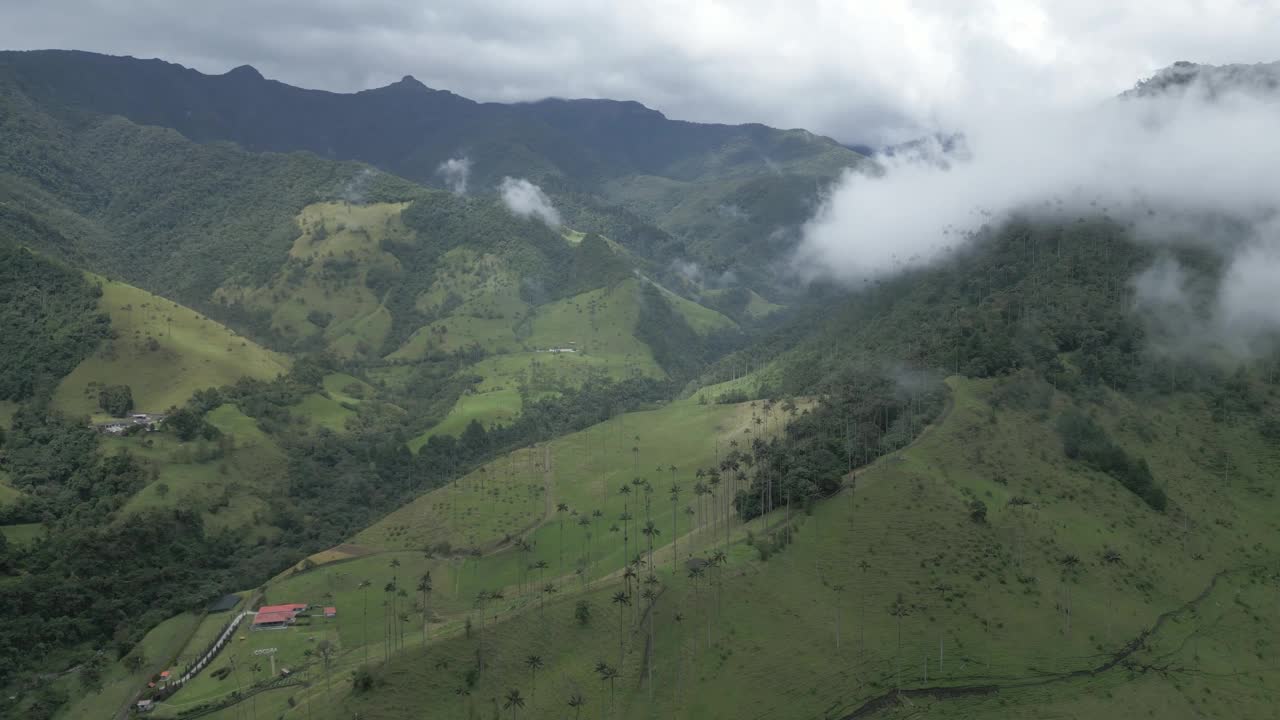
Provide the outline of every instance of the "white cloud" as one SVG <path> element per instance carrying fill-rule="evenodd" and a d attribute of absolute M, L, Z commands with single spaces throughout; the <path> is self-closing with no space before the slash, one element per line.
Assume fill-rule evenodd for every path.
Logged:
<path fill-rule="evenodd" d="M 547 195 L 540 187 L 526 179 L 505 177 L 499 187 L 500 196 L 505 206 L 514 214 L 523 218 L 535 217 L 552 227 L 559 227 L 561 223 L 560 216 Z"/>
<path fill-rule="evenodd" d="M 469 158 L 465 157 L 447 159 L 439 165 L 436 171 L 450 191 L 457 195 L 466 194 L 471 168 L 473 163 Z"/>
<path fill-rule="evenodd" d="M 1073 216 L 1102 213 L 1136 224 L 1142 240 L 1157 243 L 1199 243 L 1222 254 L 1229 267 L 1204 334 L 1216 334 L 1217 341 L 1247 344 L 1262 334 L 1280 329 L 1280 306 L 1271 299 L 1280 280 L 1280 226 L 1274 219 L 1280 210 L 1280 133 L 1280 101 L 1246 94 L 1219 94 L 1210 102 L 1199 85 L 1184 93 L 1139 100 L 1119 100 L 1065 110 L 1057 107 L 972 115 L 963 127 L 965 150 L 941 161 L 936 144 L 919 153 L 882 158 L 882 174 L 849 173 L 832 192 L 818 214 L 806 225 L 795 263 L 802 272 L 855 281 L 937 261 L 963 242 L 983 223 L 998 222 L 1012 212 Z M 1180 269 L 1159 265 L 1137 280 L 1140 299 L 1157 306 L 1166 319 L 1172 309 L 1183 313 Z M 1207 222 L 1205 218 L 1231 218 L 1231 223 Z"/>
<path fill-rule="evenodd" d="M 158 0 L 75 0 L 44 4 L 0 0 L 5 6 L 0 46 L 15 48 L 61 47 L 167 58 L 215 73 L 249 62 L 271 77 L 306 86 L 351 92 L 412 74 L 428 84 L 482 100 L 514 101 L 553 96 L 607 97 L 638 100 L 678 118 L 722 122 L 758 121 L 781 127 L 803 127 L 850 141 L 894 140 L 928 129 L 952 127 L 958 112 L 978 107 L 997 113 L 1025 101 L 1059 104 L 1113 94 L 1160 67 L 1182 59 L 1213 63 L 1271 61 L 1280 46 L 1280 6 L 1256 0 L 1077 0 L 889 0 L 873 3 L 828 2 L 786 3 L 775 0 L 640 0 L 626 4 L 559 0 L 530 3 L 513 0 L 444 0 L 427 4 L 405 0 L 326 0 L 263 3 L 234 0 L 212 4 L 169 3 Z"/>

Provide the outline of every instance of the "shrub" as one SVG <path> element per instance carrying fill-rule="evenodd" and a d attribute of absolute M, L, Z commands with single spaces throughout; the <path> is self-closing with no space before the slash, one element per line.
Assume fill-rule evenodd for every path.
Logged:
<path fill-rule="evenodd" d="M 99 391 L 98 404 L 103 411 L 114 417 L 123 417 L 129 415 L 134 407 L 134 403 L 129 385 L 114 385 L 104 387 Z"/>

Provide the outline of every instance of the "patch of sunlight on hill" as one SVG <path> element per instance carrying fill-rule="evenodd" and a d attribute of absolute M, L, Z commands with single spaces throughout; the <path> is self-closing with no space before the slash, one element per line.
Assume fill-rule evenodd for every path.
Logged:
<path fill-rule="evenodd" d="M 297 218 L 300 233 L 290 250 L 289 259 L 270 283 L 256 288 L 228 285 L 219 289 L 214 296 L 219 302 L 238 303 L 255 310 L 265 310 L 271 314 L 273 328 L 287 337 L 308 337 L 321 333 L 330 349 L 343 357 L 366 356 L 379 350 L 391 326 L 390 314 L 366 284 L 371 272 L 398 272 L 401 266 L 395 257 L 381 249 L 383 241 L 413 242 L 414 234 L 401 223 L 400 214 L 408 203 L 376 203 L 357 205 L 341 202 L 324 202 L 306 206 Z"/>
<path fill-rule="evenodd" d="M 738 326 L 733 320 L 714 310 L 682 297 L 658 284 L 654 283 L 663 293 L 665 297 L 675 310 L 680 313 L 694 331 L 704 335 L 713 331 L 732 328 Z"/>
<path fill-rule="evenodd" d="M 98 390 L 101 385 L 130 385 L 137 412 L 159 412 L 185 403 L 196 390 L 233 383 L 242 377 L 270 379 L 288 371 L 288 357 L 266 349 L 190 309 L 131 286 L 90 276 L 90 280 L 102 283 L 101 309 L 109 314 L 116 337 L 106 342 L 62 380 L 55 393 L 54 404 L 70 415 L 89 415 L 105 418 L 98 406 Z"/>
<path fill-rule="evenodd" d="M 609 365 L 621 365 L 647 375 L 662 377 L 664 373 L 654 360 L 650 348 L 633 335 L 639 313 L 640 294 L 638 280 L 629 279 L 612 287 L 597 289 L 539 307 L 535 311 L 527 344 L 538 350 L 558 348 L 572 349 L 577 353 L 604 358 Z"/>
<path fill-rule="evenodd" d="M 671 510 L 666 491 L 671 483 L 670 467 L 675 465 L 677 481 L 691 487 L 696 468 L 714 465 L 717 457 L 728 452 L 731 442 L 749 436 L 742 431 L 753 428 L 751 404 L 707 405 L 682 400 L 657 410 L 629 413 L 541 445 L 514 451 L 448 486 L 427 493 L 354 537 L 353 543 L 382 548 L 415 548 L 446 541 L 454 547 L 487 547 L 512 532 L 537 538 L 538 553 L 559 559 L 559 516 L 553 513 L 556 503 L 567 502 L 575 513 L 601 509 L 611 520 L 623 511 L 624 499 L 616 490 L 638 475 L 651 479 L 662 493 L 652 517 L 667 538 L 672 530 Z M 581 553 L 584 548 L 581 528 L 575 528 L 563 538 L 567 553 Z M 621 546 L 600 557 L 621 566 Z M 504 559 L 500 573 L 511 573 L 506 582 L 514 581 L 515 565 L 506 568 Z M 677 519 L 684 533 L 690 528 L 683 512 Z"/>
<path fill-rule="evenodd" d="M 347 405 L 358 405 L 374 392 L 374 388 L 367 383 L 351 375 L 344 373 L 331 373 L 323 378 L 322 383 L 323 388 L 334 400 Z"/>
<path fill-rule="evenodd" d="M 355 412 L 344 407 L 337 401 L 318 393 L 312 393 L 303 398 L 290 412 L 306 417 L 312 424 L 330 429 L 335 432 L 345 432 L 345 426 L 347 419 L 355 416 Z"/>
<path fill-rule="evenodd" d="M 388 356 L 389 360 L 423 359 L 434 353 L 452 353 L 476 344 L 488 353 L 515 352 L 522 348 L 514 333 L 511 320 L 482 318 L 466 316 L 452 316 L 434 322 L 415 331 L 403 346 Z"/>
<path fill-rule="evenodd" d="M 149 462 L 157 469 L 156 476 L 129 500 L 120 514 L 126 518 L 138 512 L 155 508 L 181 507 L 202 513 L 208 529 L 230 529 L 251 538 L 272 537 L 277 531 L 266 523 L 268 497 L 277 492 L 286 480 L 286 458 L 275 442 L 258 428 L 256 422 L 230 403 L 211 410 L 206 419 L 224 434 L 216 441 L 181 442 L 168 433 L 145 434 L 126 438 L 103 438 L 104 452 L 126 450 Z"/>
<path fill-rule="evenodd" d="M 7 472 L 0 470 L 0 507 L 17 502 L 23 496 L 22 492 L 11 486 L 10 482 L 10 478 Z"/>

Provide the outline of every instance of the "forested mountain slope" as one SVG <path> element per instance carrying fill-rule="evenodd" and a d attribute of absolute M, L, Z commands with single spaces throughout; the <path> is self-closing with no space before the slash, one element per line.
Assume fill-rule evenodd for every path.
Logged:
<path fill-rule="evenodd" d="M 504 176 L 529 177 L 558 195 L 582 195 L 588 205 L 601 201 L 627 208 L 672 233 L 699 261 L 750 271 L 790 248 L 775 233 L 801 223 L 811 212 L 822 186 L 864 158 L 834 141 L 802 130 L 779 130 L 760 125 L 711 125 L 672 120 L 633 101 L 551 99 L 517 104 L 477 103 L 444 90 L 432 90 L 410 77 L 386 87 L 349 94 L 302 89 L 266 79 L 247 65 L 215 77 L 166 62 L 61 51 L 0 53 L 0 69 L 28 96 L 47 108 L 118 115 L 142 125 L 169 127 L 198 142 L 231 141 L 250 151 L 290 152 L 304 150 L 326 158 L 361 161 L 424 184 L 444 186 L 448 179 L 437 171 L 447 159 L 467 160 L 470 188 L 490 193 Z M 670 252 L 638 238 L 614 237 L 638 252 L 670 261 Z M 607 227 L 593 225 L 594 213 L 579 214 L 573 201 L 566 218 L 583 229 L 610 234 Z M 763 284 L 770 278 L 757 272 L 752 279 Z"/>

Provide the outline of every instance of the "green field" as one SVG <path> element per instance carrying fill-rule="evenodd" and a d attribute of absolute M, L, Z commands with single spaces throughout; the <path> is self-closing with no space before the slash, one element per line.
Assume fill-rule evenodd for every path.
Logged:
<path fill-rule="evenodd" d="M 123 508 L 123 518 L 151 508 L 180 507 L 201 511 L 210 529 L 228 529 L 255 537 L 271 537 L 276 531 L 261 521 L 267 509 L 266 498 L 277 489 L 285 475 L 284 454 L 271 438 L 260 430 L 255 422 L 232 405 L 225 404 L 209 412 L 207 420 L 224 434 L 220 440 L 182 443 L 168 433 L 155 433 L 126 438 L 103 438 L 102 443 L 107 452 L 125 450 L 153 463 L 157 470 L 155 479 L 135 494 Z"/>
<path fill-rule="evenodd" d="M 178 666 L 171 663 L 201 622 L 200 616 L 194 613 L 185 613 L 161 622 L 148 633 L 130 654 L 142 656 L 143 663 L 137 672 L 130 672 L 123 659 L 108 663 L 103 673 L 103 686 L 100 692 L 84 694 L 79 691 L 73 674 L 59 681 L 63 688 L 79 699 L 64 707 L 56 717 L 62 720 L 93 720 L 110 717 L 132 699 L 136 693 L 143 689 L 151 676 L 165 670 L 176 671 Z"/>
<path fill-rule="evenodd" d="M 299 404 L 294 407 L 294 412 L 307 418 L 310 423 L 316 426 L 327 428 L 335 432 L 344 432 L 347 420 L 355 416 L 355 412 L 344 407 L 339 401 L 318 393 L 312 393 L 304 398 Z"/>
<path fill-rule="evenodd" d="M 100 308 L 109 314 L 117 337 L 104 343 L 94 355 L 85 360 L 59 384 L 53 402 L 68 414 L 104 417 L 98 406 L 98 390 L 101 385 L 129 385 L 137 411 L 157 413 L 184 404 L 195 390 L 232 383 L 243 377 L 270 379 L 288 370 L 288 358 L 263 348 L 214 321 L 177 304 L 128 285 L 91 277 L 104 285 Z"/>
<path fill-rule="evenodd" d="M 22 497 L 23 493 L 10 485 L 10 479 L 8 473 L 0 470 L 0 506 L 15 502 Z"/>
<path fill-rule="evenodd" d="M 611 517 L 622 510 L 616 493 L 600 499 L 601 486 L 626 475 L 629 448 L 671 442 L 739 408 L 688 403 L 611 420 L 632 425 L 587 431 L 506 458 L 387 517 L 357 539 L 370 545 L 410 548 L 460 535 L 476 546 L 534 523 L 532 554 L 506 550 L 463 565 L 437 558 L 434 572 L 457 583 L 457 602 L 484 588 L 506 586 L 506 599 L 486 622 L 486 669 L 466 696 L 455 692 L 479 651 L 477 636 L 446 632 L 425 652 L 411 647 L 381 672 L 387 684 L 372 694 L 333 690 L 342 705 L 316 717 L 409 717 L 406 708 L 431 707 L 436 717 L 468 717 L 518 687 L 527 701 L 524 717 L 561 717 L 574 691 L 587 698 L 586 712 L 623 717 L 838 717 L 900 686 L 911 705 L 936 717 L 1040 716 L 1091 717 L 1127 702 L 1172 716 L 1256 717 L 1269 711 L 1276 675 L 1273 619 L 1261 609 L 1275 605 L 1276 583 L 1265 570 L 1280 553 L 1280 536 L 1251 534 L 1248 528 L 1275 527 L 1276 497 L 1256 482 L 1276 470 L 1277 459 L 1253 429 L 1196 421 L 1211 411 L 1195 396 L 1176 396 L 1139 407 L 1115 395 L 1094 410 L 1127 447 L 1140 448 L 1171 495 L 1170 511 L 1156 514 L 1113 480 L 1063 459 L 1051 418 L 1066 402 L 1060 395 L 1044 410 L 990 409 L 991 382 L 956 381 L 947 417 L 910 447 L 857 474 L 856 488 L 817 505 L 811 515 L 795 510 L 793 542 L 766 560 L 744 541 L 744 528 L 732 525 L 726 563 L 695 589 L 682 572 L 672 576 L 669 549 L 656 555 L 662 593 L 655 606 L 652 700 L 645 658 L 648 623 L 623 607 L 623 657 L 619 663 L 619 608 L 607 599 L 619 586 L 612 579 L 581 595 L 575 578 L 558 570 L 558 517 L 546 505 L 564 497 L 574 509 L 603 506 Z M 524 565 L 545 558 L 559 591 L 541 613 L 536 591 L 521 591 Z M 999 686 L 999 692 L 945 701 L 915 689 L 985 684 Z M 586 551 L 585 529 L 566 522 L 565 543 L 570 565 Z M 615 565 L 613 539 L 593 553 L 593 580 Z M 614 699 L 592 670 L 601 659 L 620 669 Z M 593 621 L 585 630 L 572 621 L 572 606 L 581 597 L 594 605 Z M 750 524 L 756 536 L 784 531 L 784 509 L 767 519 Z M 970 520 L 966 504 L 978 497 L 990 508 L 985 524 Z M 723 540 L 717 531 L 690 540 L 699 556 Z M 536 694 L 523 658 L 542 655 Z M 644 460 L 639 471 L 663 488 L 662 476 Z M 1166 615 L 1144 644 L 1127 644 Z"/>
<path fill-rule="evenodd" d="M 0 525 L 0 531 L 9 543 L 16 545 L 26 545 L 37 541 L 44 535 L 44 526 L 40 523 L 27 523 L 23 524 Z"/>
<path fill-rule="evenodd" d="M 353 539 L 353 544 L 316 557 L 316 562 L 329 563 L 302 573 L 282 575 L 267 586 L 267 603 L 296 602 L 332 603 L 340 609 L 338 620 L 279 632 L 241 633 L 235 652 L 247 666 L 252 650 L 267 642 L 280 649 L 279 662 L 304 663 L 302 652 L 325 637 L 339 646 L 338 666 L 347 669 L 364 661 L 366 650 L 375 658 L 383 652 L 382 602 L 388 596 L 379 591 L 395 576 L 411 590 L 424 572 L 431 571 L 434 587 L 429 602 L 433 621 L 428 629 L 432 636 L 446 637 L 460 632 L 477 593 L 485 589 L 507 588 L 507 601 L 494 602 L 492 610 L 503 615 L 534 606 L 534 572 L 569 591 L 578 586 L 572 565 L 592 553 L 586 574 L 594 583 L 622 567 L 623 547 L 620 533 L 606 533 L 606 522 L 615 522 L 625 504 L 636 517 L 631 521 L 628 546 L 636 554 L 639 518 L 643 517 L 642 506 L 616 492 L 616 486 L 635 476 L 637 469 L 661 462 L 662 472 L 639 470 L 662 489 L 670 485 L 670 465 L 688 468 L 676 471 L 682 483 L 689 482 L 693 467 L 713 462 L 718 448 L 725 449 L 751 425 L 752 406 L 700 405 L 686 401 L 655 411 L 625 415 L 537 448 L 524 448 L 483 467 L 447 488 L 429 493 Z M 167 703 L 163 713 L 176 713 L 227 693 L 233 685 L 204 676 Z M 677 515 L 679 530 L 691 547 L 711 543 L 711 501 L 704 516 Z M 322 688 L 277 690 L 259 696 L 260 707 L 287 708 L 287 697 L 308 695 L 319 704 Z M 407 614 L 404 645 L 421 644 L 423 631 L 420 601 Z M 672 534 L 670 504 L 665 494 L 652 500 L 652 517 L 662 533 Z M 505 533 L 523 528 L 522 534 L 536 549 L 532 554 L 515 552 L 501 542 Z M 601 508 L 606 518 L 596 519 L 591 545 L 574 518 Z M 460 547 L 484 547 L 488 553 L 479 557 L 459 552 Z M 367 619 L 361 581 L 370 581 Z M 548 566 L 539 572 L 525 566 L 542 559 Z M 440 548 L 428 558 L 420 549 L 431 543 Z M 570 513 L 554 513 L 556 503 L 569 503 Z M 560 517 L 567 518 L 561 551 Z M 669 552 L 655 556 L 669 564 Z"/>
<path fill-rule="evenodd" d="M 345 405 L 358 405 L 374 391 L 369 384 L 357 378 L 345 373 L 332 373 L 323 378 L 322 383 L 324 390 L 329 394 L 331 398 Z"/>
<path fill-rule="evenodd" d="M 0 429 L 8 430 L 11 426 L 12 418 L 18 408 L 18 403 L 8 400 L 0 401 Z"/>
<path fill-rule="evenodd" d="M 270 283 L 259 288 L 230 284 L 218 289 L 214 299 L 270 312 L 273 328 L 284 336 L 303 338 L 321 334 L 329 348 L 343 357 L 366 356 L 377 352 L 391 326 L 391 315 L 365 283 L 370 272 L 398 272 L 400 261 L 380 248 L 384 240 L 410 241 L 413 233 L 405 228 L 399 217 L 407 203 L 372 203 L 358 206 L 343 202 L 325 202 L 308 205 L 297 218 L 299 233 L 290 250 L 288 262 Z"/>

